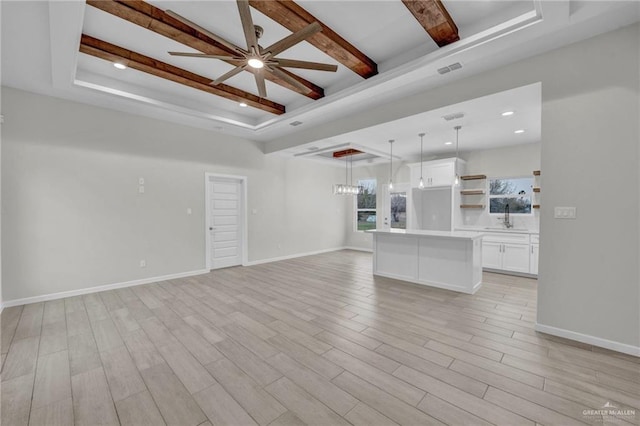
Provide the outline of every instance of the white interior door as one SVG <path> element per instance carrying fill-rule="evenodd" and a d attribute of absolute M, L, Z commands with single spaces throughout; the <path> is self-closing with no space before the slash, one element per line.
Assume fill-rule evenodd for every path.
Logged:
<path fill-rule="evenodd" d="M 242 265 L 243 251 L 243 188 L 242 181 L 238 179 L 211 177 L 209 181 L 209 220 L 210 268 L 215 269 L 233 266 Z"/>

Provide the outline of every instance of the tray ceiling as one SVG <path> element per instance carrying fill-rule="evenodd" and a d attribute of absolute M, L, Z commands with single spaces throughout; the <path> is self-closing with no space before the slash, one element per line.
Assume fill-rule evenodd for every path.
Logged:
<path fill-rule="evenodd" d="M 637 20 L 638 8 L 631 2 L 545 2 L 538 0 L 504 1 L 419 0 L 410 4 L 443 5 L 461 38 L 440 48 L 402 0 L 298 1 L 294 5 L 325 26 L 324 36 L 332 31 L 373 63 L 373 71 L 359 73 L 320 49 L 310 40 L 303 41 L 281 53 L 279 57 L 338 65 L 336 73 L 303 69 L 288 70 L 318 89 L 311 95 L 295 91 L 270 81 L 266 81 L 267 101 L 259 97 L 253 75 L 245 71 L 223 82 L 255 103 L 252 107 L 240 107 L 238 98 L 217 96 L 194 85 L 190 86 L 130 67 L 124 70 L 116 69 L 108 58 L 80 52 L 82 42 L 85 52 L 98 45 L 84 42 L 96 40 L 165 64 L 172 70 L 179 69 L 208 81 L 213 80 L 231 69 L 231 65 L 220 60 L 170 56 L 169 51 L 199 53 L 199 49 L 145 27 L 154 26 L 153 22 L 136 24 L 94 4 L 121 6 L 126 3 L 140 9 L 164 11 L 171 10 L 211 32 L 241 47 L 246 45 L 236 2 L 227 0 L 207 1 L 125 1 L 103 0 L 99 2 L 70 1 L 66 2 L 2 2 L 2 83 L 10 86 L 215 130 L 256 140 L 268 141 L 363 109 L 485 70 L 524 56 L 523 46 L 531 47 L 531 53 L 555 47 L 545 35 L 558 33 L 555 46 Z M 266 46 L 292 34 L 291 25 L 264 8 L 280 2 L 250 0 L 252 21 L 265 29 L 259 44 Z M 436 70 L 459 62 L 463 68 L 441 75 Z M 298 121 L 303 126 L 294 127 L 290 123 Z M 282 106 L 286 112 L 281 114 L 277 106 Z M 260 104 L 272 103 L 272 109 Z"/>

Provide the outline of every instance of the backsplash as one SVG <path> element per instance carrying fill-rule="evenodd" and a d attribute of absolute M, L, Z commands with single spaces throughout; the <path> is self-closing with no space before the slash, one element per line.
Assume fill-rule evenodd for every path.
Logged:
<path fill-rule="evenodd" d="M 497 227 L 502 226 L 503 215 L 490 215 L 486 209 L 478 210 L 473 210 L 462 210 L 462 221 L 461 225 L 464 227 Z M 525 228 L 529 230 L 538 231 L 540 222 L 539 214 L 539 210 L 535 209 L 533 215 L 526 215 L 512 214 L 509 216 L 514 228 Z"/>

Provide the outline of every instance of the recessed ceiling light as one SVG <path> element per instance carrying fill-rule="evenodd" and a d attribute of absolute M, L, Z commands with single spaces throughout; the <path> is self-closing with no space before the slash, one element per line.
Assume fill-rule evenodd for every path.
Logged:
<path fill-rule="evenodd" d="M 250 58 L 247 62 L 247 64 L 251 67 L 256 69 L 260 69 L 264 67 L 264 63 L 261 59 L 255 58 Z"/>
<path fill-rule="evenodd" d="M 501 114 L 503 116 L 510 116 L 514 114 L 514 111 L 506 111 Z"/>
<path fill-rule="evenodd" d="M 243 102 L 240 102 L 239 105 L 240 107 L 244 108 L 248 106 L 247 103 Z"/>
<path fill-rule="evenodd" d="M 127 68 L 128 67 L 124 64 L 120 63 L 114 63 L 113 66 L 118 69 L 123 70 Z"/>
<path fill-rule="evenodd" d="M 450 141 L 448 141 L 443 144 L 447 145 L 451 145 L 454 143 Z"/>
<path fill-rule="evenodd" d="M 517 134 L 521 134 L 525 132 L 525 130 L 521 129 L 517 130 L 513 133 Z"/>

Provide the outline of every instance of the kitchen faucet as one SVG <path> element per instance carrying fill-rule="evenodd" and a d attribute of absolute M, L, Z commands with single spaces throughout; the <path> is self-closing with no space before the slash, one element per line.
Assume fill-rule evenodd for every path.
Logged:
<path fill-rule="evenodd" d="M 509 204 L 506 204 L 504 209 L 504 213 L 503 224 L 507 229 L 509 229 L 513 227 L 513 225 L 510 220 L 509 208 Z"/>

